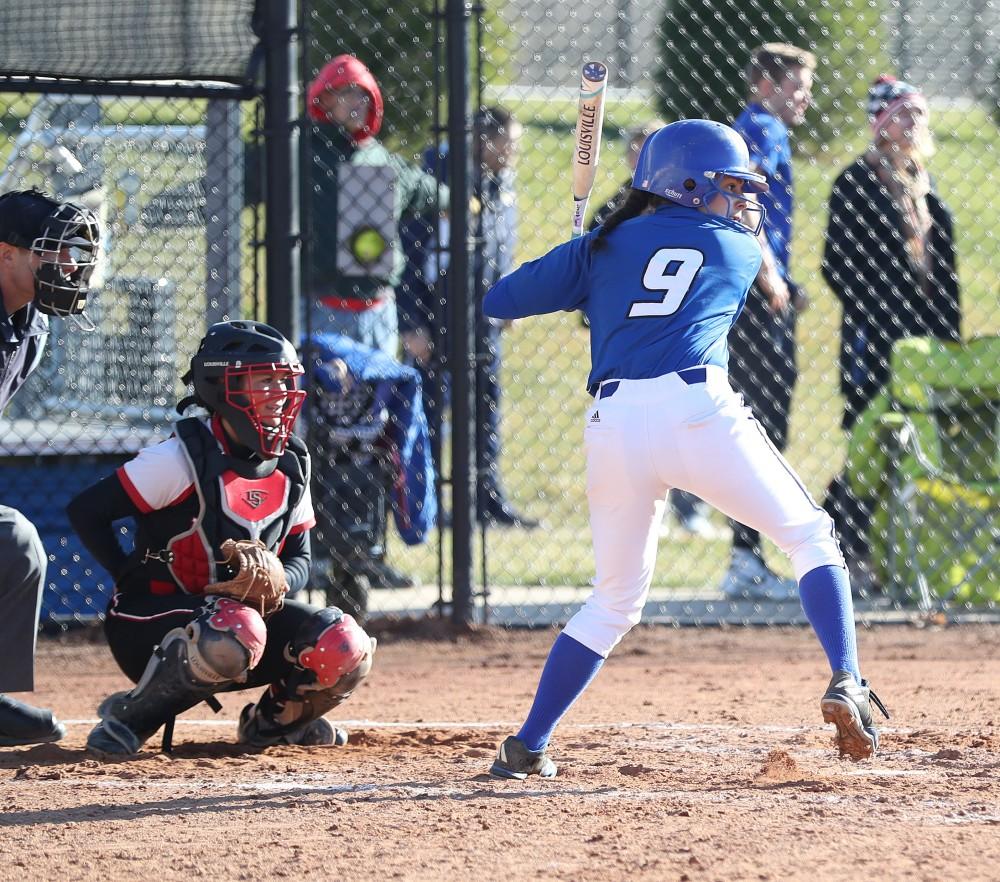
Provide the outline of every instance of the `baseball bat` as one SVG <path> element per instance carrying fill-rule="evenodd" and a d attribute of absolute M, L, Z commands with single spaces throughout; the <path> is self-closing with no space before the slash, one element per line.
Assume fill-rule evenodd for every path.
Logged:
<path fill-rule="evenodd" d="M 573 219 L 572 224 L 572 238 L 583 235 L 584 217 L 595 180 L 602 136 L 608 69 L 603 62 L 587 62 L 583 65 L 579 99 L 572 168 Z"/>

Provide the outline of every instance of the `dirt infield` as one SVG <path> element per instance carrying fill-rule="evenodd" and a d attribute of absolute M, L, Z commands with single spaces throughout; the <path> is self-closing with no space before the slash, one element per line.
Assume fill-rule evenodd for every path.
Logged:
<path fill-rule="evenodd" d="M 895 716 L 883 729 L 883 750 L 876 760 L 858 764 L 837 760 L 817 705 L 829 674 L 810 632 L 803 630 L 706 630 L 640 629 L 630 634 L 559 730 L 552 749 L 561 771 L 554 781 L 498 782 L 484 774 L 499 740 L 524 714 L 554 632 L 488 633 L 453 641 L 383 638 L 372 677 L 342 709 L 353 738 L 346 748 L 280 748 L 252 753 L 235 747 L 235 719 L 246 695 L 227 695 L 219 717 L 203 706 L 178 721 L 174 756 L 148 751 L 129 763 L 100 763 L 82 750 L 100 696 L 127 684 L 100 645 L 41 643 L 39 701 L 51 704 L 70 726 L 62 744 L 0 752 L 0 879 L 211 880 L 311 879 L 470 880 L 766 880 L 855 878 L 996 880 L 1000 854 L 1000 628 L 967 626 L 940 630 L 885 628 L 860 634 L 864 669 Z"/>

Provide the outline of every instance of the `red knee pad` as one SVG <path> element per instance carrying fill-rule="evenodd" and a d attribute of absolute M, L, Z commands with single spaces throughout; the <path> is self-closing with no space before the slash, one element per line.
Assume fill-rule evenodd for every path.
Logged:
<path fill-rule="evenodd" d="M 246 648 L 251 658 L 250 668 L 256 667 L 263 654 L 267 638 L 267 632 L 264 620 L 256 610 L 239 601 L 221 597 L 215 599 L 208 623 L 214 629 L 232 634 L 240 644 Z"/>
<path fill-rule="evenodd" d="M 322 630 L 311 647 L 301 652 L 298 657 L 299 664 L 315 673 L 318 687 L 323 688 L 333 687 L 344 675 L 357 669 L 372 650 L 372 640 L 349 614 L 344 614 L 339 620 Z"/>

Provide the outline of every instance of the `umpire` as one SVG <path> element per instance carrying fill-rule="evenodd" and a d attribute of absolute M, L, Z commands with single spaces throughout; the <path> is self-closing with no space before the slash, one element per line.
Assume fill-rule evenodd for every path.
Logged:
<path fill-rule="evenodd" d="M 85 308 L 88 286 L 99 252 L 99 228 L 92 212 L 71 203 L 61 203 L 36 190 L 5 193 L 0 200 L 0 413 L 41 360 L 48 332 L 48 316 L 79 316 Z M 36 744 L 60 740 L 66 731 L 49 710 L 37 708 L 4 695 L 3 691 L 32 691 L 34 687 L 34 653 L 47 558 L 35 527 L 18 511 L 0 502 L 0 740 L 0 747 Z"/>

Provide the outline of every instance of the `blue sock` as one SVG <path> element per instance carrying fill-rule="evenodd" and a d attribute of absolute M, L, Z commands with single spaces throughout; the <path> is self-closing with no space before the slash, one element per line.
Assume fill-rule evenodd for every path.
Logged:
<path fill-rule="evenodd" d="M 832 670 L 843 670 L 851 672 L 860 683 L 860 676 L 851 590 L 848 575 L 844 568 L 831 565 L 816 567 L 804 575 L 799 583 L 801 605 L 827 656 Z"/>
<path fill-rule="evenodd" d="M 530 712 L 518 735 L 528 749 L 533 751 L 542 750 L 548 743 L 554 729 L 564 715 L 593 679 L 604 662 L 604 658 L 562 632 L 554 643 L 542 672 L 539 685 Z"/>

